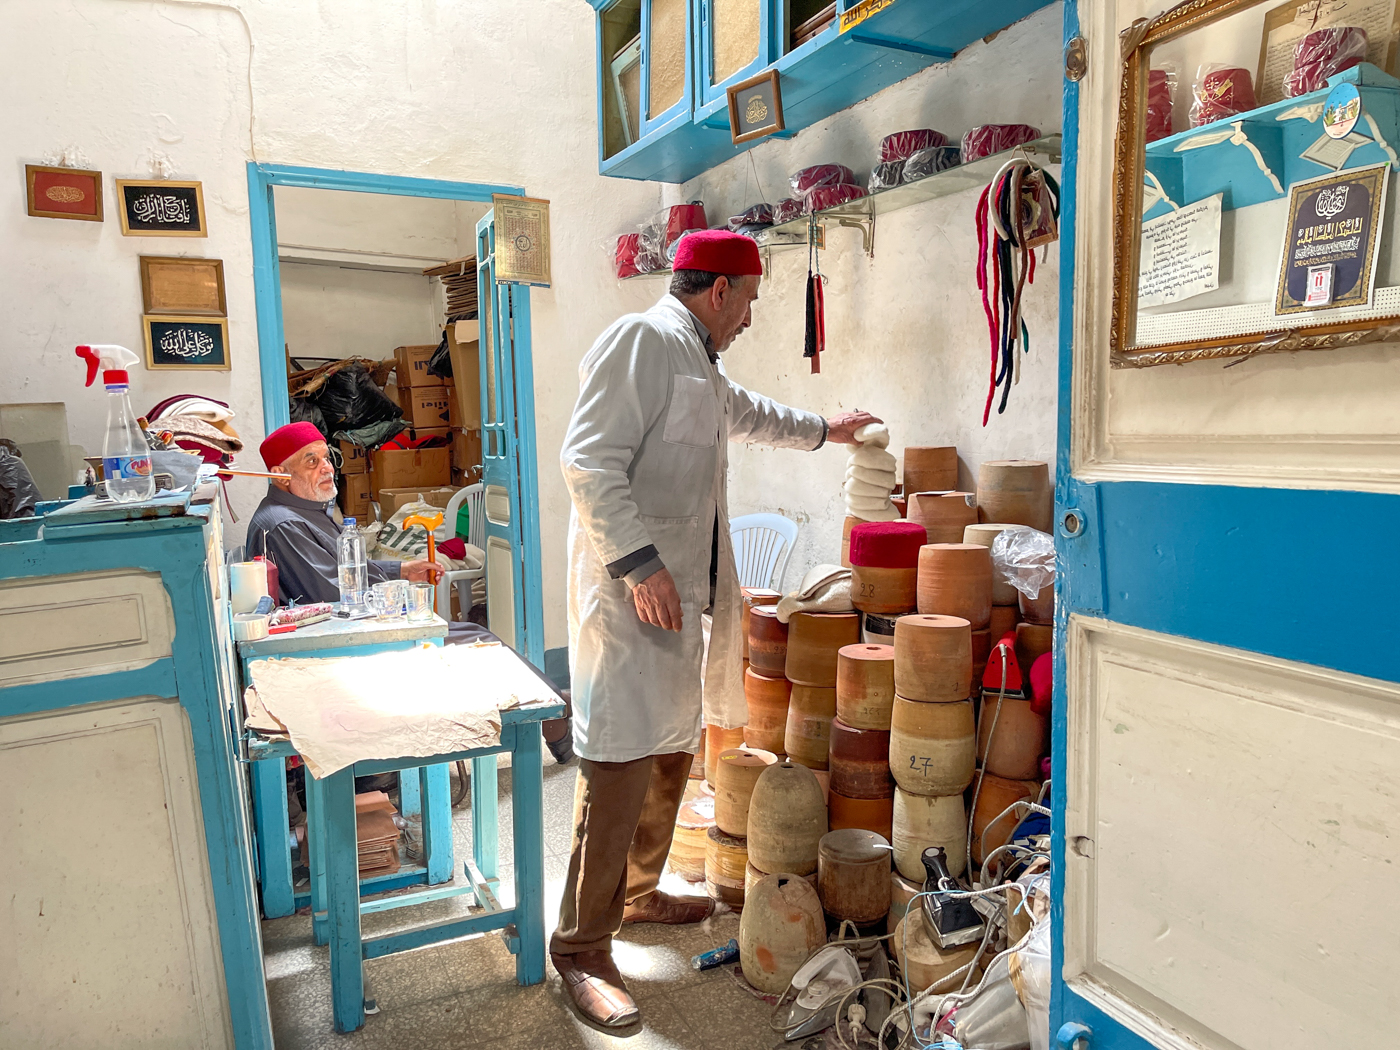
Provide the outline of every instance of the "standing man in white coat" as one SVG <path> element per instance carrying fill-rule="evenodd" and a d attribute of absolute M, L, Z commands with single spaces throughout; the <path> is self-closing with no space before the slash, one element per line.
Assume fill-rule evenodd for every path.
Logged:
<path fill-rule="evenodd" d="M 580 757 L 571 861 L 550 957 L 581 1014 L 598 1024 L 615 1028 L 637 1022 L 638 1011 L 610 956 L 611 940 L 625 922 L 689 923 L 704 920 L 714 907 L 707 898 L 677 898 L 657 891 L 692 759 L 701 742 L 702 721 L 730 728 L 745 724 L 740 628 L 740 592 L 729 534 L 726 479 L 728 441 L 804 450 L 851 441 L 855 428 L 877 420 L 865 412 L 824 418 L 776 403 L 730 382 L 719 357 L 751 322 L 751 303 L 757 298 L 763 266 L 754 240 L 724 230 L 687 234 L 678 246 L 669 293 L 645 314 L 624 316 L 600 336 L 580 365 L 580 392 L 560 458 L 573 503 L 569 540 L 569 607 L 575 747 Z"/>

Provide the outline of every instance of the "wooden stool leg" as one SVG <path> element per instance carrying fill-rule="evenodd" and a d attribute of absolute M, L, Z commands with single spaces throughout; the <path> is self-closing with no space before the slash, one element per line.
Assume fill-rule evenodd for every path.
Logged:
<path fill-rule="evenodd" d="M 295 909 L 292 870 L 285 758 L 278 757 L 252 762 L 251 785 L 259 865 L 258 869 L 264 917 L 270 919 L 292 915 Z"/>
<path fill-rule="evenodd" d="M 472 779 L 471 786 L 473 857 L 477 867 L 485 879 L 495 879 L 498 874 L 498 811 L 496 754 L 472 759 Z"/>
<path fill-rule="evenodd" d="M 420 767 L 419 773 L 423 802 L 422 822 L 424 863 L 427 869 L 427 883 L 434 885 L 452 880 L 454 859 L 449 764 Z M 410 777 L 410 773 L 402 773 L 401 777 Z"/>
<path fill-rule="evenodd" d="M 353 766 L 327 777 L 321 784 L 322 815 L 325 864 L 333 1011 L 336 1032 L 356 1031 L 364 1025 L 364 992 Z"/>
<path fill-rule="evenodd" d="M 514 849 L 515 921 L 519 943 L 516 962 L 517 982 L 522 985 L 539 984 L 544 978 L 545 935 L 543 891 L 544 887 L 542 809 L 542 735 L 538 721 L 519 724 L 513 728 L 515 743 L 512 754 L 511 788 Z"/>

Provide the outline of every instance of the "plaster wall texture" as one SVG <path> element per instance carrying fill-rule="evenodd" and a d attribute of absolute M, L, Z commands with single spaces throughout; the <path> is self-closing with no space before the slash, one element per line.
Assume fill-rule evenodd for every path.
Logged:
<path fill-rule="evenodd" d="M 593 13 L 581 0 L 496 4 L 416 0 L 324 4 L 309 0 L 166 1 L 60 0 L 45 4 L 8 0 L 0 11 L 0 139 L 7 147 L 10 176 L 0 181 L 0 263 L 6 282 L 0 303 L 0 402 L 67 402 L 71 440 L 96 453 L 104 426 L 102 392 L 85 388 L 73 345 L 101 340 L 141 349 L 139 254 L 183 254 L 224 259 L 233 367 L 228 373 L 134 372 L 134 402 L 140 412 L 169 394 L 197 390 L 235 404 L 249 464 L 263 435 L 245 166 L 248 160 L 516 186 L 552 201 L 553 289 L 532 291 L 547 646 L 565 645 L 564 574 L 568 498 L 557 467 L 557 453 L 577 391 L 577 363 L 598 333 L 619 314 L 649 306 L 654 287 L 616 284 L 604 240 L 660 207 L 661 187 L 598 176 Z M 161 172 L 202 181 L 211 235 L 206 239 L 122 238 L 111 198 L 113 179 Z M 109 218 L 103 223 L 28 218 L 23 201 L 23 163 L 48 163 L 64 150 L 103 174 Z M 253 482 L 231 485 L 235 508 L 245 522 L 261 494 Z M 230 525 L 230 542 L 239 542 L 240 526 Z"/>
<path fill-rule="evenodd" d="M 440 337 L 440 311 L 434 308 L 442 295 L 436 282 L 418 275 L 283 261 L 280 265 L 283 300 L 284 337 L 293 356 L 336 359 L 356 355 L 378 360 L 390 357 L 395 346 L 436 344 Z"/>
<path fill-rule="evenodd" d="M 895 455 L 906 445 L 956 445 L 960 451 L 960 486 L 974 488 L 977 468 L 985 459 L 1028 458 L 1054 463 L 1056 419 L 1058 244 L 1048 246 L 1023 301 L 1031 342 L 1006 411 L 981 425 L 989 368 L 988 328 L 974 276 L 977 243 L 973 217 L 978 191 L 969 191 L 878 218 L 873 260 L 863 255 L 859 231 L 829 225 L 820 264 L 825 276 L 827 351 L 816 376 L 802 357 L 807 259 L 804 249 L 774 250 L 750 327 L 724 356 L 734 380 L 784 402 L 827 414 L 858 409 L 874 412 L 889 423 Z M 946 65 L 934 66 L 784 141 L 772 140 L 670 192 L 667 202 L 703 199 L 712 223 L 753 203 L 789 196 L 787 177 L 804 166 L 829 161 L 847 164 L 864 181 L 877 158 L 880 138 L 895 131 L 932 126 L 955 140 L 971 127 L 986 123 L 1029 123 L 1048 133 L 1061 129 L 1060 5 L 1053 5 L 1008 28 L 989 44 L 977 41 Z M 849 449 L 834 446 L 813 454 L 748 447 L 731 449 L 730 513 L 778 512 L 803 525 L 786 581 L 790 590 L 814 564 L 838 562 L 845 509 L 841 489 Z"/>

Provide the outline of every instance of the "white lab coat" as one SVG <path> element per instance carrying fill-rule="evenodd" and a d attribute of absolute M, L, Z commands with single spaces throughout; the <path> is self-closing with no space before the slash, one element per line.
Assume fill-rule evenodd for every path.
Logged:
<path fill-rule="evenodd" d="M 623 762 L 651 755 L 699 749 L 703 721 L 729 727 L 744 725 L 748 715 L 743 693 L 739 587 L 729 533 L 726 486 L 727 440 L 811 450 L 821 445 L 826 429 L 821 416 L 787 407 L 733 384 L 705 350 L 688 309 L 668 294 L 644 314 L 624 316 L 600 336 L 580 365 L 580 392 L 561 454 L 561 465 L 573 502 L 568 545 L 571 678 L 576 751 L 592 761 Z M 640 621 L 627 582 L 610 577 L 606 566 L 652 544 L 677 583 L 684 627 L 679 634 Z M 719 519 L 717 581 L 707 649 L 700 616 L 708 605 L 712 535 Z"/>

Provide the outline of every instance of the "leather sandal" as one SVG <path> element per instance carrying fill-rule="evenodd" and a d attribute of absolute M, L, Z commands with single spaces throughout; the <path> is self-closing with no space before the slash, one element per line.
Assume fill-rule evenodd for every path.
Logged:
<path fill-rule="evenodd" d="M 707 897 L 689 896 L 674 896 L 658 891 L 653 892 L 626 904 L 622 922 L 628 923 L 652 922 L 673 925 L 689 924 L 703 921 L 711 916 L 714 910 L 714 901 Z"/>
<path fill-rule="evenodd" d="M 576 1008 L 585 1019 L 602 1027 L 619 1028 L 636 1024 L 640 1019 L 639 1011 L 609 953 L 600 949 L 565 955 L 551 953 L 550 958 Z"/>

